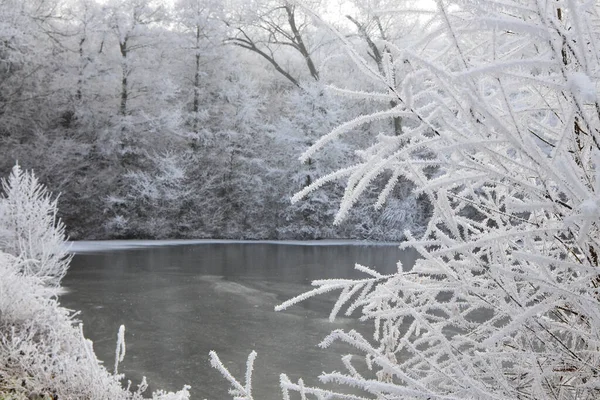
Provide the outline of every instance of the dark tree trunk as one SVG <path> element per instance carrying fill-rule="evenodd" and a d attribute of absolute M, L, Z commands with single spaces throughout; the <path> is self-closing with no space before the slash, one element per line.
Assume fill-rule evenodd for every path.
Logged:
<path fill-rule="evenodd" d="M 122 69 L 121 92 L 121 97 L 119 113 L 123 116 L 127 114 L 128 90 L 128 79 L 129 69 L 127 65 L 127 54 L 128 50 L 127 45 L 127 38 L 122 42 L 120 42 L 120 48 L 122 59 Z"/>

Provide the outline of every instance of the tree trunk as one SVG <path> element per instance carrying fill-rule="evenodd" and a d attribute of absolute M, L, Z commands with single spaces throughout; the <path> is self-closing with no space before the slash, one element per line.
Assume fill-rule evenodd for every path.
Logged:
<path fill-rule="evenodd" d="M 79 44 L 79 54 L 80 60 L 79 73 L 77 85 L 76 99 L 79 101 L 82 99 L 83 83 L 84 79 L 83 77 L 85 65 L 84 64 L 84 52 L 83 45 L 85 42 L 86 38 L 84 37 L 80 39 Z"/>
<path fill-rule="evenodd" d="M 124 116 L 127 114 L 128 88 L 128 76 L 129 72 L 127 64 L 127 38 L 122 42 L 120 42 L 120 49 L 122 57 L 122 72 L 121 89 L 120 114 Z"/>
<path fill-rule="evenodd" d="M 289 24 L 299 51 L 304 58 L 310 73 L 313 78 L 317 81 L 319 80 L 319 74 L 311 57 L 304 43 L 301 35 L 297 27 L 295 19 L 294 7 L 289 5 L 284 6 L 288 16 L 288 22 Z"/>
<path fill-rule="evenodd" d="M 199 109 L 200 82 L 200 56 L 199 52 L 200 38 L 200 26 L 197 26 L 196 29 L 195 64 L 194 85 L 193 110 L 194 116 L 193 129 L 195 133 L 198 133 L 199 127 L 198 115 Z"/>

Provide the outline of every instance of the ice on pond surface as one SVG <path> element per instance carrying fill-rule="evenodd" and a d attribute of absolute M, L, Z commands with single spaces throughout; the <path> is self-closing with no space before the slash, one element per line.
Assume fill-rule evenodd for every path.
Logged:
<path fill-rule="evenodd" d="M 273 244 L 284 245 L 307 246 L 398 246 L 400 243 L 392 242 L 377 242 L 339 239 L 315 240 L 304 241 L 298 240 L 281 240 L 283 241 L 271 240 L 266 241 L 258 240 L 203 239 L 181 239 L 179 240 L 114 240 L 92 241 L 74 241 L 67 244 L 69 252 L 74 253 L 86 253 L 104 251 L 109 251 L 130 249 L 163 246 L 175 246 L 205 244 Z"/>
<path fill-rule="evenodd" d="M 353 269 L 356 262 L 374 267 L 383 273 L 395 271 L 398 258 L 410 266 L 416 254 L 399 250 L 396 245 L 379 247 L 332 244 L 317 246 L 294 246 L 271 243 L 214 242 L 199 244 L 175 242 L 181 246 L 141 245 L 115 241 L 113 248 L 122 251 L 107 251 L 107 243 L 88 242 L 71 246 L 77 250 L 70 270 L 63 282 L 68 291 L 60 300 L 66 307 L 83 311 L 80 316 L 87 336 L 92 339 L 98 356 L 109 366 L 113 365 L 117 330 L 121 324 L 126 325 L 127 356 L 118 369 L 136 384 L 145 374 L 152 388 L 176 390 L 184 384 L 191 384 L 192 398 L 227 399 L 228 385 L 215 369 L 210 368 L 208 352 L 214 350 L 231 371 L 238 376 L 243 373 L 247 356 L 254 349 L 259 354 L 255 364 L 254 391 L 256 397 L 266 400 L 282 398 L 278 387 L 279 374 L 284 372 L 292 378 L 303 377 L 307 383 L 315 383 L 320 372 L 343 369 L 336 347 L 323 351 L 317 345 L 332 330 L 338 328 L 369 331 L 370 326 L 345 316 L 331 324 L 327 318 L 334 303 L 334 294 L 309 300 L 284 312 L 274 312 L 274 306 L 311 288 L 310 283 L 314 279 L 352 277 L 361 276 Z M 353 351 L 348 347 L 342 353 Z"/>

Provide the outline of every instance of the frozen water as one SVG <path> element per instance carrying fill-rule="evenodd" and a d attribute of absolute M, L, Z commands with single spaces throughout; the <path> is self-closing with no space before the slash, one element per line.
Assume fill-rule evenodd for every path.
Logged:
<path fill-rule="evenodd" d="M 192 385 L 192 398 L 227 399 L 227 382 L 209 365 L 208 352 L 214 349 L 233 373 L 241 376 L 247 356 L 252 349 L 258 352 L 255 368 L 254 389 L 255 397 L 266 400 L 281 398 L 278 383 L 278 375 L 285 371 L 293 380 L 303 376 L 309 384 L 317 383 L 316 377 L 322 372 L 343 369 L 335 348 L 323 351 L 316 346 L 333 328 L 356 329 L 369 333 L 369 326 L 360 324 L 350 318 L 343 318 L 332 324 L 326 319 L 334 302 L 334 295 L 312 299 L 285 312 L 273 312 L 274 306 L 294 296 L 310 289 L 309 282 L 315 279 L 361 276 L 353 269 L 355 262 L 374 267 L 385 274 L 394 271 L 399 257 L 408 265 L 412 265 L 416 254 L 401 251 L 395 246 L 359 246 L 336 243 L 296 246 L 262 242 L 254 243 L 203 241 L 199 244 L 170 242 L 97 242 L 75 243 L 70 249 L 76 251 L 72 266 L 63 282 L 68 291 L 60 300 L 66 307 L 80 310 L 85 332 L 93 341 L 98 356 L 112 370 L 118 327 L 126 324 L 127 356 L 118 369 L 136 384 L 145 374 L 152 388 L 177 389 L 186 383 Z M 342 354 L 353 350 L 343 347 Z"/>
<path fill-rule="evenodd" d="M 203 244 L 272 244 L 285 245 L 308 246 L 396 246 L 400 243 L 392 242 L 377 242 L 353 240 L 335 239 L 299 241 L 301 240 L 263 241 L 256 240 L 202 239 L 194 239 L 188 240 L 183 239 L 179 240 L 115 240 L 93 241 L 81 241 L 67 242 L 68 250 L 73 253 L 83 253 L 129 249 L 163 246 L 169 246 Z"/>

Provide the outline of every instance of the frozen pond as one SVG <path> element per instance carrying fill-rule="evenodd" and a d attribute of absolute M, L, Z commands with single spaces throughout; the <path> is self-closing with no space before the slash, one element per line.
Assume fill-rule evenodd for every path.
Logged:
<path fill-rule="evenodd" d="M 341 370 L 343 366 L 334 350 L 322 351 L 316 346 L 332 329 L 341 328 L 369 332 L 369 327 L 347 317 L 331 324 L 327 318 L 335 296 L 319 297 L 283 312 L 273 312 L 274 306 L 311 288 L 309 283 L 315 279 L 349 277 L 361 277 L 354 270 L 355 262 L 372 267 L 383 273 L 394 272 L 399 258 L 408 267 L 414 262 L 415 253 L 401 251 L 394 245 L 365 246 L 341 242 L 295 245 L 291 242 L 283 243 L 206 242 L 182 244 L 133 242 L 135 247 L 121 241 L 110 245 L 89 242 L 74 244 L 73 250 L 78 251 L 63 284 L 68 292 L 60 298 L 63 306 L 80 310 L 86 336 L 92 340 L 97 354 L 112 371 L 117 331 L 120 324 L 126 324 L 127 354 L 119 369 L 136 385 L 144 374 L 150 383 L 150 389 L 179 390 L 183 384 L 191 384 L 192 399 L 227 399 L 228 384 L 208 363 L 208 351 L 215 350 L 234 375 L 242 379 L 247 356 L 252 349 L 259 353 L 255 363 L 254 398 L 266 400 L 281 398 L 278 385 L 279 373 L 284 372 L 294 380 L 302 376 L 308 384 L 314 384 L 321 371 Z M 344 354 L 353 352 L 351 348 L 341 348 Z"/>

